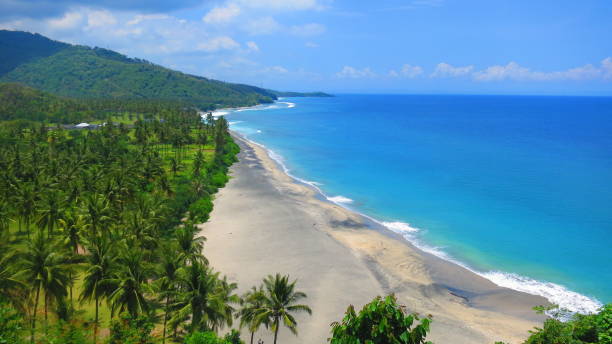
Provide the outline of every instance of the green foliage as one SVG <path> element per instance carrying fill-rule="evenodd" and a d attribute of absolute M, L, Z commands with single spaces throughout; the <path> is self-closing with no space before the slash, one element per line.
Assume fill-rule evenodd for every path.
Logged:
<path fill-rule="evenodd" d="M 43 58 L 51 55 L 69 46 L 68 44 L 51 40 L 38 34 L 33 34 L 25 32 L 0 30 L 0 76 L 15 68 L 19 65 L 39 58 Z"/>
<path fill-rule="evenodd" d="M 43 123 L 23 120 L 0 122 L 0 256 L 0 295 L 28 316 L 25 329 L 33 343 L 98 343 L 109 316 L 113 320 L 110 343 L 151 343 L 151 330 L 155 322 L 163 323 L 163 338 L 178 338 L 191 328 L 215 331 L 232 324 L 235 304 L 240 302 L 234 292 L 237 286 L 210 269 L 202 251 L 204 238 L 200 236 L 198 228 L 185 220 L 189 208 L 193 209 L 197 220 L 205 220 L 212 208 L 209 191 L 218 189 L 210 182 L 208 170 L 227 174 L 227 167 L 219 156 L 228 152 L 215 146 L 216 140 L 203 147 L 194 143 L 198 136 L 223 137 L 224 146 L 232 143 L 225 120 L 212 120 L 203 125 L 199 113 L 189 108 L 161 107 L 153 113 L 144 105 L 132 126 L 110 124 L 94 130 L 65 130 L 61 128 L 47 129 Z M 187 166 L 175 176 L 170 172 L 170 157 Z M 7 337 L 14 321 L 5 320 L 2 336 Z M 201 173 L 191 173 L 197 161 Z M 160 259 L 166 250 L 167 259 Z"/>
<path fill-rule="evenodd" d="M 126 313 L 122 313 L 119 317 L 119 319 L 114 321 L 111 326 L 108 344 L 153 344 L 154 342 L 151 336 L 151 332 L 154 327 L 154 323 L 147 316 L 140 316 L 134 317 Z"/>
<path fill-rule="evenodd" d="M 361 343 L 384 344 L 417 344 L 426 343 L 425 338 L 429 331 L 429 327 L 431 320 L 429 317 L 421 319 L 421 323 L 415 324 L 420 318 L 415 314 L 407 314 L 402 306 L 399 306 L 394 295 L 389 295 L 384 300 L 380 297 L 376 297 L 372 302 L 364 306 L 361 311 L 357 315 L 353 306 L 349 306 L 341 323 L 335 322 L 332 325 L 332 336 L 329 340 L 331 344 L 357 344 Z"/>
<path fill-rule="evenodd" d="M 601 309 L 597 314 L 581 315 L 583 314 L 575 314 L 571 320 L 565 322 L 552 318 L 545 320 L 543 327 L 531 331 L 531 336 L 523 343 L 528 344 L 585 344 L 589 343 L 606 344 L 612 344 L 612 304 L 608 304 Z M 538 307 L 536 311 L 551 310 L 549 307 Z"/>
<path fill-rule="evenodd" d="M 24 332 L 23 325 L 23 321 L 21 317 L 17 311 L 7 304 L 3 302 L 0 302 L 0 344 L 21 344 L 26 342 L 22 339 Z"/>
<path fill-rule="evenodd" d="M 185 339 L 185 344 L 243 344 L 243 341 L 240 340 L 240 334 L 237 330 L 233 330 L 222 338 L 218 336 L 215 332 L 209 331 L 205 332 L 201 332 L 197 331 L 190 335 Z"/>
<path fill-rule="evenodd" d="M 147 99 L 177 101 L 204 109 L 213 109 L 217 107 L 247 106 L 270 102 L 277 98 L 274 94 L 266 90 L 248 85 L 232 84 L 190 75 L 164 68 L 143 60 L 129 58 L 116 52 L 104 49 L 65 45 L 53 51 L 47 49 L 39 58 L 22 60 L 14 55 L 24 50 L 13 46 L 13 40 L 31 41 L 29 45 L 33 51 L 49 42 L 42 42 L 39 36 L 17 32 L 2 31 L 3 41 L 8 43 L 3 47 L 2 54 L 12 61 L 5 64 L 4 72 L 0 72 L 0 79 L 9 82 L 19 82 L 41 90 L 64 96 L 84 98 Z"/>
<path fill-rule="evenodd" d="M 189 215 L 191 220 L 198 223 L 206 222 L 209 218 L 209 215 L 213 208 L 213 203 L 209 195 L 206 197 L 202 198 L 195 202 L 190 205 L 189 210 Z"/>
<path fill-rule="evenodd" d="M 243 342 L 240 338 L 240 332 L 234 329 L 231 330 L 231 331 L 224 336 L 224 340 L 229 344 L 243 344 Z"/>
<path fill-rule="evenodd" d="M 50 333 L 47 335 L 43 341 L 43 343 L 48 344 L 83 344 L 88 342 L 87 337 L 83 328 L 76 324 L 71 322 L 59 321 L 58 323 L 51 327 Z"/>

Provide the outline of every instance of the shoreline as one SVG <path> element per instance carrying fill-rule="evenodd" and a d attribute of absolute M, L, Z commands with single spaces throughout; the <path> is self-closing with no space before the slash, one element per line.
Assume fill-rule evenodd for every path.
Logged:
<path fill-rule="evenodd" d="M 247 135 L 234 131 L 233 133 L 265 150 L 270 158 L 287 174 L 297 182 L 316 190 L 323 201 L 327 201 L 344 208 L 365 218 L 372 223 L 374 227 L 385 232 L 392 232 L 401 236 L 408 242 L 419 250 L 461 267 L 477 275 L 490 281 L 498 286 L 508 288 L 520 292 L 542 297 L 546 299 L 546 304 L 554 304 L 572 313 L 590 314 L 604 305 L 597 299 L 569 289 L 562 284 L 539 280 L 519 274 L 507 271 L 495 270 L 479 270 L 469 263 L 448 254 L 443 249 L 430 245 L 416 234 L 420 230 L 404 220 L 382 220 L 352 207 L 353 200 L 347 198 L 342 195 L 331 196 L 321 189 L 320 184 L 314 181 L 306 180 L 292 174 L 289 168 L 285 165 L 284 158 L 269 148 L 257 142 L 250 140 Z M 296 104 L 280 100 L 284 100 L 280 98 L 272 104 L 262 104 L 252 107 L 243 107 L 238 109 L 226 108 L 216 116 L 231 115 L 234 111 L 265 110 L 272 108 L 279 108 L 278 104 L 288 104 L 287 108 L 292 108 Z M 236 124 L 243 121 L 229 123 Z"/>
<path fill-rule="evenodd" d="M 329 334 L 329 322 L 341 319 L 348 304 L 358 307 L 370 301 L 374 296 L 395 293 L 400 303 L 407 305 L 408 311 L 434 315 L 431 339 L 440 342 L 467 343 L 490 343 L 500 340 L 516 343 L 525 339 L 530 329 L 541 324 L 544 317 L 532 311 L 531 307 L 548 303 L 544 298 L 497 286 L 492 282 L 460 266 L 418 249 L 399 234 L 393 232 L 377 222 L 330 201 L 312 185 L 299 182 L 286 173 L 265 148 L 233 133 L 241 147 L 240 160 L 232 169 L 232 178 L 216 199 L 211 221 L 201 226 L 202 232 L 209 240 L 204 251 L 214 268 L 238 283 L 240 293 L 258 281 L 252 275 L 254 271 L 285 272 L 299 278 L 298 289 L 302 281 L 318 278 L 322 270 L 342 271 L 343 275 L 337 277 L 349 286 L 345 286 L 332 276 L 319 281 L 327 287 L 314 286 L 304 288 L 310 299 L 313 292 L 315 300 L 325 300 L 315 305 L 313 319 L 299 319 L 310 327 L 310 339 L 315 338 L 322 343 Z M 264 266 L 265 255 L 280 244 L 286 244 L 292 237 L 299 237 L 305 241 L 313 241 L 315 245 L 307 247 L 298 246 L 276 258 L 293 260 L 294 255 L 301 257 L 290 264 L 273 261 Z M 257 241 L 256 236 L 264 233 L 290 237 L 278 242 Z M 246 211 L 254 216 L 250 219 L 229 219 L 231 213 Z M 286 337 L 287 342 L 304 343 L 318 342 L 299 337 Z M 279 218 L 288 212 L 295 213 L 291 222 L 280 223 Z M 310 267 L 320 264 L 318 269 L 306 272 L 304 263 Z M 314 320 L 318 313 L 317 308 L 324 313 L 324 319 Z M 317 250 L 316 257 L 301 251 Z M 295 225 L 303 229 L 290 235 Z M 323 250 L 321 247 L 334 246 L 334 250 Z M 265 200 L 265 209 L 258 204 Z"/>

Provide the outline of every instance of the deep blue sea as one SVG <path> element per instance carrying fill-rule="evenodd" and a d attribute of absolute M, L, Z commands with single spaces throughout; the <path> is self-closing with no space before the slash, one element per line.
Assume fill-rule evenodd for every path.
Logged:
<path fill-rule="evenodd" d="M 374 218 L 425 250 L 465 266 L 500 285 L 544 296 L 553 302 L 575 311 L 593 311 L 602 303 L 612 302 L 612 98 L 582 97 L 399 95 L 341 95 L 331 98 L 285 98 L 274 104 L 223 112 L 234 130 L 267 147 L 292 175 L 317 186 L 329 200 Z"/>

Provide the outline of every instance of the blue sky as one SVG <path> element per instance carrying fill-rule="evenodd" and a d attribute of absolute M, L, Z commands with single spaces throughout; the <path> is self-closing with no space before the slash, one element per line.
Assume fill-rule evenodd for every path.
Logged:
<path fill-rule="evenodd" d="M 387 1 L 337 0 L 96 0 L 85 1 L 65 0 L 0 0 L 0 28 L 37 32 L 58 40 L 113 49 L 133 57 L 140 57 L 177 70 L 213 78 L 285 90 L 320 90 L 333 92 L 402 93 L 612 95 L 612 1 L 527 1 L 391 0 Z"/>

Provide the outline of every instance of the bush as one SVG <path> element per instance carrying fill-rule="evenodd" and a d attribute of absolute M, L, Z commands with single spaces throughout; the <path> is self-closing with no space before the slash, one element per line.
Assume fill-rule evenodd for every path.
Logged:
<path fill-rule="evenodd" d="M 110 331 L 111 331 L 109 341 L 108 339 L 108 344 L 152 344 L 154 343 L 151 337 L 151 332 L 154 327 L 154 323 L 148 318 L 144 316 L 140 316 L 135 318 L 126 313 L 122 313 L 119 317 L 121 319 L 113 321 Z"/>
<path fill-rule="evenodd" d="M 380 296 L 375 298 L 372 302 L 364 306 L 360 312 L 356 314 L 352 304 L 347 310 L 344 318 L 341 323 L 336 322 L 332 323 L 332 336 L 329 340 L 331 344 L 349 344 L 362 343 L 383 344 L 387 343 L 406 344 L 414 344 L 431 343 L 425 342 L 425 338 L 428 332 L 431 319 L 429 317 L 422 319 L 420 323 L 413 327 L 420 318 L 415 314 L 406 314 L 403 306 L 399 306 L 394 295 L 390 295 L 383 300 Z"/>
<path fill-rule="evenodd" d="M 531 332 L 531 336 L 523 344 L 585 344 L 589 343 L 606 344 L 612 344 L 612 304 L 608 304 L 601 309 L 599 313 L 587 315 L 576 314 L 570 321 L 566 322 L 551 318 L 546 320 L 542 328 L 537 328 Z"/>
<path fill-rule="evenodd" d="M 18 344 L 25 343 L 22 338 L 23 333 L 24 335 L 23 326 L 23 321 L 19 313 L 10 306 L 4 303 L 0 303 L 0 344 Z"/>
<path fill-rule="evenodd" d="M 244 344 L 240 339 L 240 334 L 237 330 L 233 330 L 223 338 L 218 337 L 216 333 L 212 332 L 195 332 L 186 338 L 185 344 Z"/>
<path fill-rule="evenodd" d="M 213 203 L 210 197 L 206 197 L 198 200 L 190 205 L 189 210 L 189 216 L 191 220 L 199 223 L 206 222 L 209 218 L 210 213 L 213 208 Z"/>

